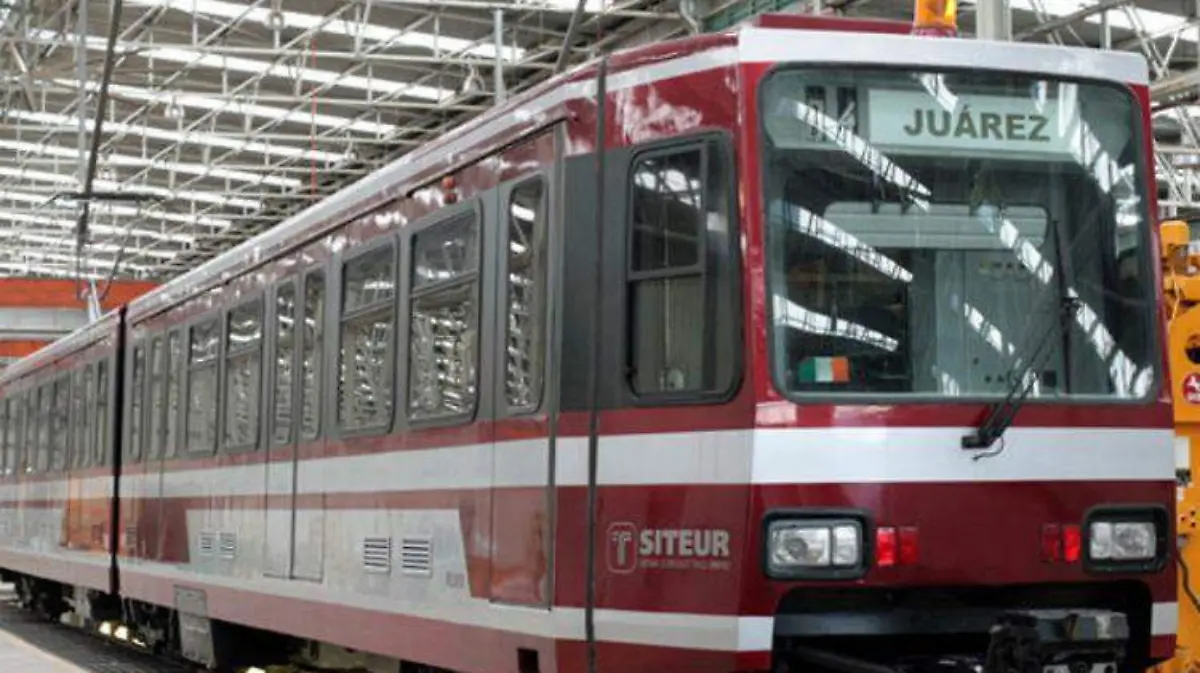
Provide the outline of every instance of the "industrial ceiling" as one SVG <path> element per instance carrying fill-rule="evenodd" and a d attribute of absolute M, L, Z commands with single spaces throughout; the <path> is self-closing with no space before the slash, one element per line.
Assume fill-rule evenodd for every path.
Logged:
<path fill-rule="evenodd" d="M 815 11 L 908 19 L 912 3 L 902 0 L 263 0 L 0 0 L 0 67 L 4 98 L 0 113 L 0 275 L 167 279 L 269 227 L 503 99 L 550 76 L 556 68 L 585 60 L 601 50 L 720 28 L 759 11 Z M 1142 1 L 1011 0 L 1015 39 L 1136 51 L 1147 57 L 1154 80 L 1160 195 L 1166 213 L 1186 215 L 1200 202 L 1200 125 L 1197 2 L 1163 0 Z M 974 4 L 959 3 L 963 33 L 973 32 Z M 97 135 L 97 110 L 104 111 Z"/>

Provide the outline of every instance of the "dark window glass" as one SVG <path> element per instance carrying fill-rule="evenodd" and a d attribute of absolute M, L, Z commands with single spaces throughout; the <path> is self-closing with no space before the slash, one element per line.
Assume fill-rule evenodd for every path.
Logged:
<path fill-rule="evenodd" d="M 648 154 L 635 163 L 631 177 L 630 310 L 629 376 L 632 388 L 638 395 L 679 394 L 723 391 L 730 387 L 735 359 L 732 346 L 736 317 L 731 309 L 733 278 L 729 268 L 730 208 L 728 162 L 719 143 L 714 141 L 688 148 Z"/>
<path fill-rule="evenodd" d="M 304 285 L 304 297 L 302 336 L 302 363 L 301 438 L 305 440 L 315 439 L 320 430 L 321 406 L 323 387 L 323 369 L 325 302 L 325 277 L 323 272 L 315 272 L 306 277 Z"/>
<path fill-rule="evenodd" d="M 261 300 L 242 305 L 230 312 L 228 320 L 226 350 L 225 407 L 225 446 L 232 448 L 254 448 L 257 443 L 259 425 L 262 327 Z"/>
<path fill-rule="evenodd" d="M 163 456 L 169 458 L 177 455 L 179 447 L 179 440 L 180 404 L 186 361 L 183 352 L 183 340 L 179 331 L 175 331 L 168 336 L 167 367 L 168 381 L 166 391 L 166 411 Z"/>
<path fill-rule="evenodd" d="M 9 438 L 8 434 L 10 426 L 9 405 L 6 399 L 0 405 L 0 476 L 8 474 L 9 457 L 8 452 Z"/>
<path fill-rule="evenodd" d="M 69 451 L 70 378 L 65 376 L 54 382 L 51 416 L 51 428 L 49 466 L 50 471 L 61 471 L 66 470 Z"/>
<path fill-rule="evenodd" d="M 546 208 L 543 182 L 539 179 L 519 185 L 511 194 L 508 214 L 507 277 L 508 281 L 506 334 L 506 369 L 505 380 L 506 400 L 510 411 L 529 411 L 537 408 L 541 399 L 545 347 L 544 342 L 546 306 Z"/>
<path fill-rule="evenodd" d="M 272 424 L 272 444 L 285 444 L 291 442 L 294 423 L 293 417 L 295 405 L 294 392 L 296 383 L 295 370 L 296 347 L 295 343 L 297 303 L 295 285 L 291 283 L 278 288 L 275 295 L 275 341 L 273 385 L 274 389 L 274 414 Z"/>
<path fill-rule="evenodd" d="M 161 457 L 163 451 L 164 429 L 165 416 L 166 360 L 163 337 L 159 336 L 152 341 L 150 353 L 150 378 L 148 406 L 149 416 L 146 449 L 147 458 L 156 458 Z"/>
<path fill-rule="evenodd" d="M 106 465 L 110 452 L 110 444 L 109 427 L 111 406 L 110 401 L 109 368 L 107 359 L 97 362 L 96 386 L 95 441 L 94 445 L 95 465 Z"/>
<path fill-rule="evenodd" d="M 218 320 L 212 319 L 193 326 L 190 333 L 186 431 L 187 435 L 187 451 L 198 453 L 210 453 L 216 450 L 217 396 L 217 359 L 220 343 L 220 326 Z"/>
<path fill-rule="evenodd" d="M 478 311 L 478 229 L 476 215 L 472 212 L 433 226 L 415 235 L 413 241 L 413 287 L 411 307 L 408 414 L 414 421 L 471 415 L 474 411 L 477 397 Z"/>
<path fill-rule="evenodd" d="M 346 263 L 343 272 L 343 308 L 340 339 L 338 397 L 338 423 L 342 428 L 353 429 L 384 426 L 391 419 L 394 377 L 389 355 L 393 338 L 395 271 L 393 246 L 388 245 L 365 254 Z"/>
<path fill-rule="evenodd" d="M 95 364 L 89 364 L 84 371 L 83 385 L 84 389 L 84 404 L 85 408 L 83 426 L 83 440 L 81 444 L 81 467 L 89 467 L 97 460 L 95 447 L 96 443 L 97 406 L 97 394 L 95 382 Z"/>
<path fill-rule="evenodd" d="M 88 457 L 87 444 L 87 408 L 85 402 L 85 368 L 79 368 L 72 373 L 71 380 L 71 390 L 70 439 L 70 465 L 75 469 L 80 469 L 84 467 Z"/>
<path fill-rule="evenodd" d="M 139 345 L 134 348 L 132 382 L 130 391 L 128 449 L 127 454 L 135 461 L 140 460 L 145 443 L 144 428 L 144 410 L 146 367 L 145 346 Z"/>
<path fill-rule="evenodd" d="M 53 389 L 51 385 L 42 385 L 38 391 L 38 417 L 37 452 L 36 471 L 43 472 L 48 470 L 50 466 L 51 438 L 53 399 Z"/>

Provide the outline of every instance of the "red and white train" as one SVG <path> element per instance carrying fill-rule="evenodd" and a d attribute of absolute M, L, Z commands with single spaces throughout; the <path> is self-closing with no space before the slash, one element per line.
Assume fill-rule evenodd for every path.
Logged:
<path fill-rule="evenodd" d="M 820 670 L 848 673 L 942 670 L 1132 671 L 1173 655 L 1176 620 L 1173 435 L 1160 313 L 1146 63 L 1133 55 L 1062 47 L 914 36 L 909 25 L 766 15 L 749 26 L 621 52 L 549 81 L 11 367 L 0 378 L 0 566 L 32 604 L 88 622 L 120 620 L 138 640 L 212 665 L 294 657 L 317 666 L 511 673 Z"/>

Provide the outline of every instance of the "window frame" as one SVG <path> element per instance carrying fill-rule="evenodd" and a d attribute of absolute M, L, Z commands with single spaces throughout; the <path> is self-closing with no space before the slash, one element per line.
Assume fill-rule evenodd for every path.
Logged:
<path fill-rule="evenodd" d="M 549 346 L 553 333 L 551 327 L 552 317 L 551 308 L 553 296 L 550 269 L 551 256 L 550 233 L 553 217 L 551 193 L 553 181 L 545 171 L 538 171 L 508 184 L 502 193 L 502 207 L 498 215 L 502 220 L 503 235 L 499 245 L 502 262 L 497 278 L 501 281 L 503 298 L 497 307 L 500 320 L 497 337 L 500 347 L 497 353 L 498 385 L 497 416 L 507 418 L 536 415 L 546 407 L 548 386 L 547 373 L 550 362 Z M 540 237 L 539 257 L 535 262 L 536 282 L 540 282 L 536 298 L 537 324 L 534 329 L 539 335 L 537 359 L 538 377 L 535 402 L 531 405 L 513 407 L 509 402 L 506 347 L 508 342 L 508 322 L 512 315 L 509 277 L 511 270 L 509 248 L 512 227 L 511 212 L 515 194 L 523 188 L 534 184 L 540 185 L 539 206 L 541 210 Z"/>
<path fill-rule="evenodd" d="M 218 430 L 217 441 L 219 452 L 229 454 L 249 453 L 257 450 L 262 442 L 262 423 L 264 378 L 263 371 L 266 331 L 266 313 L 263 293 L 254 293 L 222 312 L 220 324 L 221 328 L 218 361 L 219 368 L 217 398 Z M 228 441 L 228 416 L 230 360 L 251 354 L 257 351 L 258 361 L 258 371 L 256 400 L 258 408 L 253 432 L 255 437 L 249 443 L 235 444 Z M 228 342 L 231 334 L 233 313 L 250 306 L 256 306 L 259 332 L 259 337 L 255 345 L 230 350 Z"/>
<path fill-rule="evenodd" d="M 747 324 L 744 312 L 743 283 L 742 230 L 738 191 L 738 166 L 732 134 L 726 129 L 708 129 L 678 138 L 650 142 L 637 146 L 628 158 L 623 179 L 624 201 L 622 212 L 625 257 L 622 261 L 620 282 L 622 331 L 620 363 L 623 368 L 620 388 L 632 406 L 679 406 L 727 403 L 737 396 L 743 385 L 745 373 L 745 336 Z M 706 296 L 727 293 L 729 305 L 728 325 L 721 325 L 719 319 L 705 325 L 705 340 L 717 344 L 719 330 L 727 330 L 732 359 L 728 380 L 710 388 L 676 391 L 663 390 L 639 391 L 633 381 L 634 335 L 635 329 L 633 291 L 639 282 L 667 279 L 698 276 L 705 285 Z M 728 226 L 724 250 L 713 250 L 708 236 L 701 237 L 697 264 L 686 267 L 675 267 L 661 271 L 639 272 L 633 269 L 634 176 L 637 165 L 647 158 L 677 154 L 689 150 L 700 150 L 705 182 L 702 187 L 703 206 L 707 208 L 712 187 L 708 174 L 715 158 L 724 164 L 723 186 L 727 195 L 726 214 Z M 718 259 L 725 265 L 724 273 L 714 264 Z M 719 157 L 714 157 L 713 145 L 717 145 Z"/>
<path fill-rule="evenodd" d="M 133 340 L 129 347 L 128 390 L 125 419 L 126 423 L 122 433 L 124 437 L 122 457 L 131 464 L 141 463 L 144 459 L 145 448 L 147 411 L 146 406 L 146 384 L 148 377 L 148 337 L 140 337 Z M 140 351 L 142 358 L 142 380 L 138 382 L 138 357 Z M 138 433 L 135 442 L 133 421 L 138 417 Z"/>
<path fill-rule="evenodd" d="M 400 270 L 402 245 L 397 236 L 389 233 L 375 237 L 356 247 L 336 262 L 336 285 L 331 286 L 336 292 L 336 317 L 333 323 L 336 329 L 333 335 L 332 370 L 323 372 L 326 380 L 333 379 L 332 418 L 328 428 L 332 437 L 361 437 L 390 433 L 395 426 L 399 401 L 399 389 L 394 366 L 391 367 L 391 403 L 389 412 L 382 421 L 360 426 L 346 426 L 341 419 L 341 389 L 342 383 L 343 329 L 346 322 L 390 311 L 392 330 L 391 337 L 386 345 L 384 361 L 393 365 L 396 359 L 399 325 Z M 390 299 L 359 307 L 349 314 L 345 313 L 345 280 L 347 266 L 360 259 L 390 245 L 392 254 L 393 293 Z M 324 303 L 326 318 L 330 302 L 330 274 L 325 274 Z M 322 347 L 329 348 L 331 341 L 328 331 L 323 329 Z M 317 386 L 321 396 L 319 408 L 323 408 L 328 400 L 320 391 L 327 386 Z M 306 301 L 309 273 L 305 273 L 303 288 Z M 300 441 L 312 441 L 301 437 Z"/>
<path fill-rule="evenodd" d="M 190 355 L 189 344 L 189 325 L 170 327 L 164 333 L 164 350 L 166 363 L 164 393 L 164 410 L 163 441 L 160 459 L 164 461 L 174 459 L 186 454 L 186 444 L 183 440 L 186 436 L 186 403 Z M 173 360 L 171 356 L 171 343 L 173 337 L 177 340 L 179 347 L 179 357 Z M 176 384 L 176 408 L 173 415 L 170 408 L 172 384 Z M 174 437 L 171 436 L 171 426 L 174 422 Z"/>
<path fill-rule="evenodd" d="M 264 337 L 269 339 L 269 359 L 269 376 L 266 381 L 269 398 L 264 406 L 269 412 L 265 425 L 265 446 L 272 448 L 291 446 L 299 442 L 300 429 L 297 414 L 301 407 L 297 396 L 301 393 L 301 378 L 298 370 L 302 357 L 301 338 L 301 322 L 303 318 L 302 274 L 293 274 L 277 282 L 271 288 L 269 317 L 271 330 L 267 332 L 264 324 Z M 287 438 L 281 442 L 276 439 L 276 431 L 280 427 L 277 402 L 279 370 L 278 364 L 279 342 L 279 297 L 281 292 L 289 287 L 292 292 L 292 317 L 291 392 L 291 412 Z"/>
<path fill-rule="evenodd" d="M 396 374 L 403 377 L 403 414 L 397 412 L 396 417 L 403 418 L 404 428 L 421 429 L 467 425 L 476 421 L 482 407 L 482 399 L 485 393 L 482 366 L 488 359 L 484 359 L 483 321 L 485 294 L 485 265 L 487 244 L 487 218 L 481 195 L 449 207 L 444 207 L 405 230 L 403 243 L 405 272 L 401 280 L 405 353 L 404 358 L 395 358 L 404 367 Z M 460 413 L 421 418 L 414 418 L 409 407 L 412 396 L 411 378 L 412 366 L 412 329 L 414 308 L 418 299 L 454 286 L 470 283 L 465 275 L 452 281 L 441 281 L 417 290 L 412 281 L 416 252 L 416 239 L 422 234 L 459 219 L 468 213 L 472 216 L 477 239 L 476 264 L 472 277 L 475 283 L 475 290 L 472 296 L 476 304 L 474 331 L 478 337 L 474 355 L 474 365 L 476 373 L 476 392 L 470 410 Z"/>
<path fill-rule="evenodd" d="M 297 325 L 296 415 L 294 419 L 296 432 L 293 440 L 297 445 L 316 441 L 330 433 L 325 419 L 328 414 L 329 399 L 325 392 L 329 385 L 322 385 L 328 381 L 331 360 L 335 363 L 340 355 L 332 357 L 329 337 L 331 276 L 330 270 L 326 264 L 320 262 L 297 274 L 297 309 L 300 320 Z M 315 402 L 316 416 L 316 431 L 309 436 L 304 430 L 304 354 L 307 341 L 302 325 L 306 314 L 308 294 L 311 280 L 320 275 L 322 296 L 320 316 L 317 323 L 320 327 L 320 342 L 314 350 L 314 356 L 319 368 Z M 339 321 L 338 340 L 338 353 L 340 354 L 340 325 Z M 340 294 L 341 287 L 333 286 Z"/>
<path fill-rule="evenodd" d="M 224 429 L 221 414 L 221 373 L 223 368 L 224 324 L 224 316 L 222 310 L 211 310 L 203 313 L 195 319 L 190 321 L 182 328 L 183 340 L 184 370 L 182 380 L 181 413 L 183 419 L 180 429 L 180 449 L 176 455 L 180 457 L 211 457 L 217 455 L 221 443 Z M 190 442 L 191 394 L 195 370 L 213 367 L 215 373 L 213 397 L 214 413 L 213 421 L 214 425 L 212 445 L 205 448 L 193 448 Z M 217 349 L 211 361 L 196 366 L 192 361 L 192 338 L 195 328 L 212 322 L 217 333 Z"/>
<path fill-rule="evenodd" d="M 167 351 L 166 332 L 159 330 L 144 340 L 148 342 L 146 363 L 145 436 L 149 442 L 143 440 L 143 460 L 148 461 L 160 459 L 165 449 L 166 394 L 167 374 L 169 367 L 169 355 Z M 161 355 L 161 371 L 156 377 L 154 368 L 156 351 Z M 156 401 L 159 405 L 158 414 L 154 413 Z"/>

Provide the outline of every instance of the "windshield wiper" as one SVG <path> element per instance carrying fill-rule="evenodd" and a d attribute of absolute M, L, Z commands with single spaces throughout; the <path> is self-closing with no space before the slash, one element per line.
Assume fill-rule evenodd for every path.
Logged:
<path fill-rule="evenodd" d="M 1057 319 L 1047 327 L 1029 361 L 1017 379 L 1012 384 L 1005 398 L 991 408 L 990 412 L 979 426 L 971 433 L 962 437 L 962 448 L 974 450 L 990 448 L 1011 425 L 1018 411 L 1030 395 L 1039 369 L 1046 354 L 1052 352 L 1047 346 L 1054 341 L 1059 330 L 1066 331 L 1069 327 L 1069 322 L 1082 305 L 1081 298 L 1076 297 L 1061 297 L 1058 304 Z"/>

